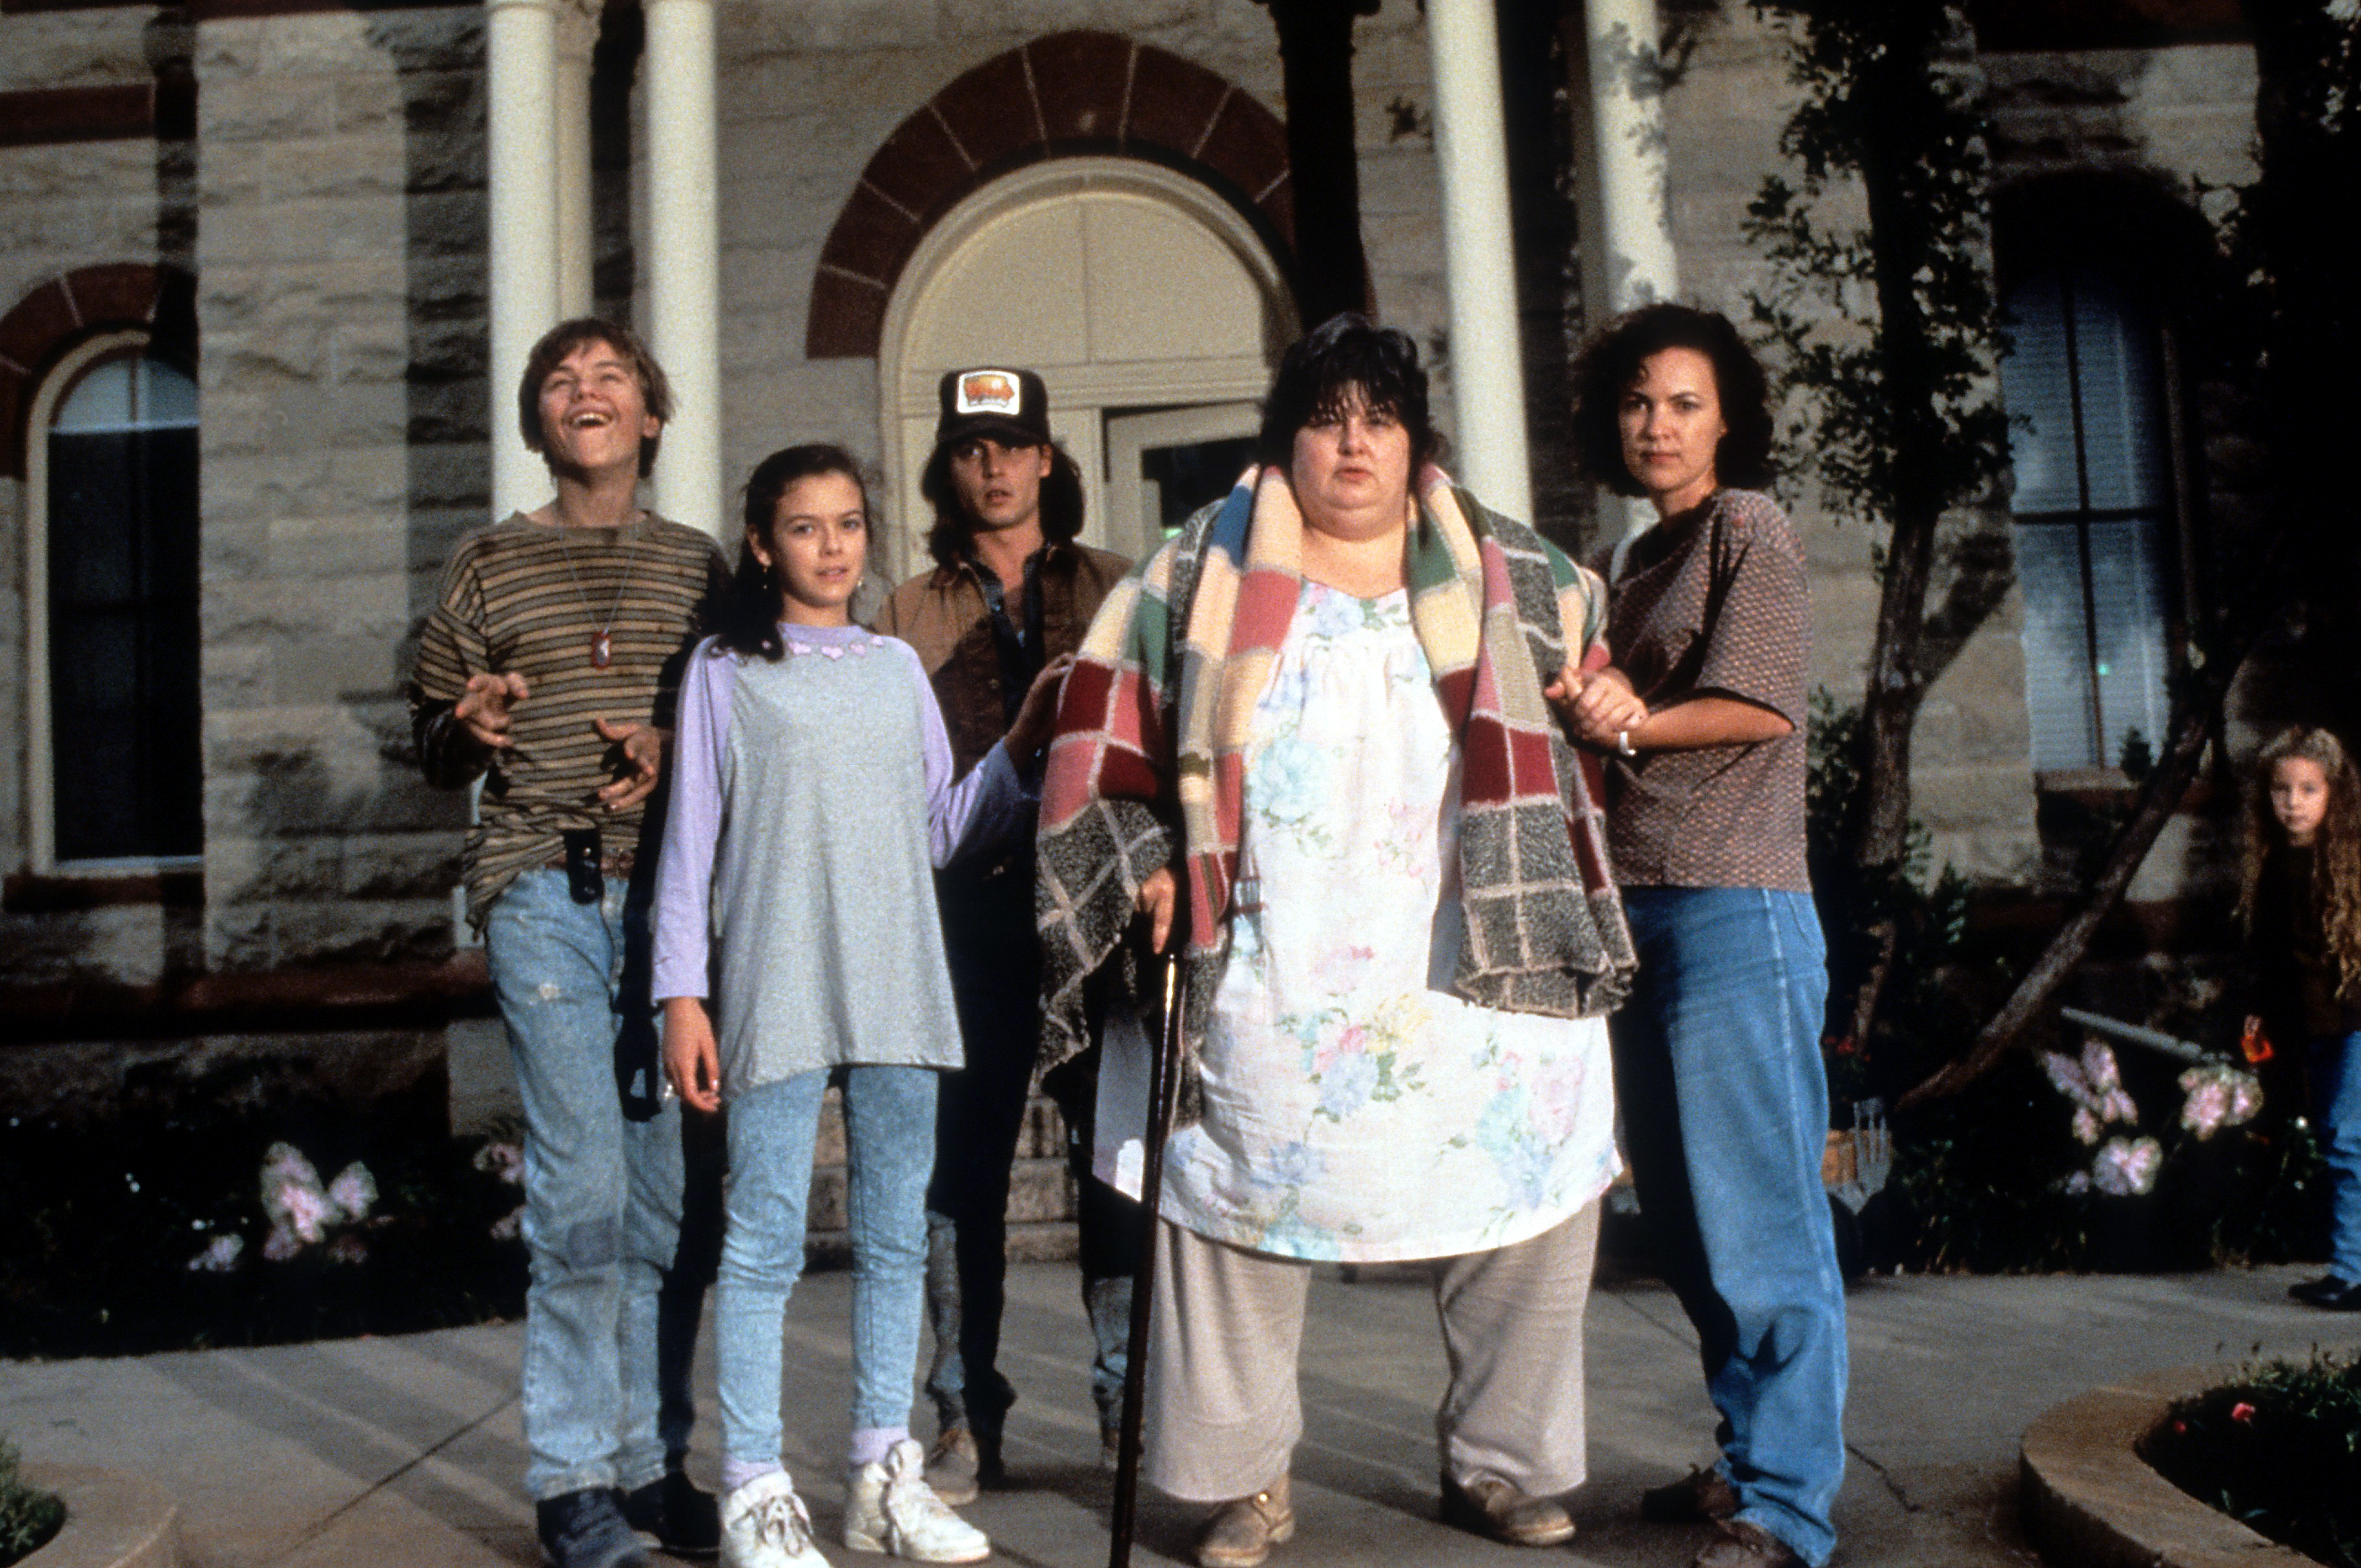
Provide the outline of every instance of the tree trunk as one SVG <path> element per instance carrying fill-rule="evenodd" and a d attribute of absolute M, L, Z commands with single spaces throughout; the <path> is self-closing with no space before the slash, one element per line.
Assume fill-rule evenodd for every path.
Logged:
<path fill-rule="evenodd" d="M 1879 315 L 1875 341 L 1884 386 L 1893 508 L 1875 635 L 1867 674 L 1862 726 L 1864 798 L 1851 854 L 1862 868 L 1894 866 L 1905 852 L 1910 817 L 1911 738 L 1927 691 L 1919 646 L 1923 639 L 1944 497 L 1932 479 L 1946 436 L 1927 339 L 1929 329 L 1918 294 L 1917 270 L 1941 236 L 1927 233 L 1926 204 L 1910 187 L 1914 167 L 1901 157 L 1916 137 L 1863 146 L 1861 161 Z M 1861 77 L 1861 94 L 1889 124 L 1924 124 L 1940 114 L 1938 88 L 1927 72 L 1922 24 L 1897 16 L 1889 24 L 1888 48 Z"/>
<path fill-rule="evenodd" d="M 1361 235 L 1352 66 L 1355 17 L 1375 8 L 1360 0 L 1267 0 L 1279 36 L 1295 222 L 1295 295 L 1303 327 L 1308 329 L 1341 312 L 1368 310 L 1367 272 Z"/>

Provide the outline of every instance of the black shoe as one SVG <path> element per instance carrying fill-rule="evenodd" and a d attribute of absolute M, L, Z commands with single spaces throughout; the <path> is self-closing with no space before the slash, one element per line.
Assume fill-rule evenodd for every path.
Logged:
<path fill-rule="evenodd" d="M 2317 1308 L 2334 1311 L 2361 1311 L 2361 1282 L 2347 1281 L 2333 1274 L 2290 1287 L 2289 1295 L 2294 1299 Z"/>
<path fill-rule="evenodd" d="M 647 1552 L 624 1519 L 612 1488 L 581 1489 L 536 1502 L 537 1532 L 548 1562 L 555 1568 L 652 1568 Z"/>
<path fill-rule="evenodd" d="M 721 1532 L 719 1499 L 697 1487 L 680 1471 L 667 1471 L 663 1476 L 626 1494 L 618 1494 L 623 1517 L 641 1540 L 675 1556 L 706 1557 L 719 1553 Z"/>
<path fill-rule="evenodd" d="M 1711 1465 L 1694 1470 L 1687 1477 L 1643 1491 L 1641 1501 L 1642 1519 L 1655 1523 L 1704 1523 L 1730 1519 L 1737 1513 L 1741 1500 L 1730 1484 Z"/>

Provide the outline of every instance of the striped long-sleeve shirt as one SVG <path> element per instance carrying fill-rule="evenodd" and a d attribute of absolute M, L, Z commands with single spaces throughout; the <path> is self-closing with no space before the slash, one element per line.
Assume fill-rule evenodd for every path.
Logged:
<path fill-rule="evenodd" d="M 717 547 L 704 533 L 653 516 L 618 528 L 563 528 L 535 523 L 518 513 L 464 540 L 447 565 L 436 608 L 424 626 L 409 694 L 414 731 L 428 782 L 453 788 L 486 773 L 479 820 L 468 835 L 464 860 L 470 920 L 480 927 L 493 899 L 522 872 L 560 857 L 566 830 L 598 828 L 609 850 L 635 848 L 645 806 L 607 812 L 595 792 L 619 776 L 620 758 L 593 722 L 670 724 L 681 665 L 728 574 Z M 451 716 L 470 675 L 485 672 L 522 674 L 531 694 L 511 708 L 510 746 L 488 757 Z M 604 668 L 594 660 L 594 638 L 603 630 L 609 644 Z"/>

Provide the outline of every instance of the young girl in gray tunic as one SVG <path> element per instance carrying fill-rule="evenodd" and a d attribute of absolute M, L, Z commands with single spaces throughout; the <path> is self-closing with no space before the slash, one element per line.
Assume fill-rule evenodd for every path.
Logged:
<path fill-rule="evenodd" d="M 936 1072 L 962 1063 L 930 873 L 966 850 L 988 847 L 1027 819 L 1020 774 L 1048 739 L 1064 660 L 1042 672 L 1006 740 L 959 781 L 933 693 L 909 645 L 852 625 L 848 606 L 866 562 L 868 500 L 853 458 L 836 447 L 804 445 L 772 455 L 747 484 L 745 549 L 719 632 L 694 650 L 681 685 L 669 812 L 657 882 L 654 992 L 664 1009 L 666 1069 L 685 1101 L 702 1111 L 730 1103 L 725 1239 L 716 1299 L 718 1365 L 725 1453 L 722 1558 L 727 1568 L 821 1568 L 807 1513 L 781 1463 L 782 1316 L 803 1256 L 816 1123 L 831 1070 L 843 1069 L 851 1238 L 855 1264 L 851 1333 L 854 1387 L 844 1544 L 927 1562 L 971 1563 L 989 1554 L 989 1541 L 933 1496 L 907 1424 L 919 1332 L 926 1238 L 922 1201 L 932 1162 Z"/>

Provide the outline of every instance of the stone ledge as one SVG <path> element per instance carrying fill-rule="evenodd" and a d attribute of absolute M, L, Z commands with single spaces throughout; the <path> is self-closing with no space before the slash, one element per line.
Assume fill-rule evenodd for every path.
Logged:
<path fill-rule="evenodd" d="M 2242 1369 L 2235 1365 L 2202 1365 L 2154 1373 L 2086 1392 L 2051 1408 L 2026 1428 L 2021 1445 L 2021 1506 L 2023 1526 L 2048 1563 L 2085 1568 L 2318 1568 L 2313 1560 L 2268 1539 L 2182 1492 L 2140 1459 L 2134 1448 L 2162 1420 L 2171 1402 L 2235 1378 Z"/>
<path fill-rule="evenodd" d="M 68 1517 L 59 1535 L 23 1561 L 21 1568 L 176 1568 L 182 1563 L 179 1506 L 160 1488 L 139 1476 L 95 1467 L 60 1465 L 27 1461 L 23 1473 L 32 1484 L 59 1495 L 66 1503 Z"/>

